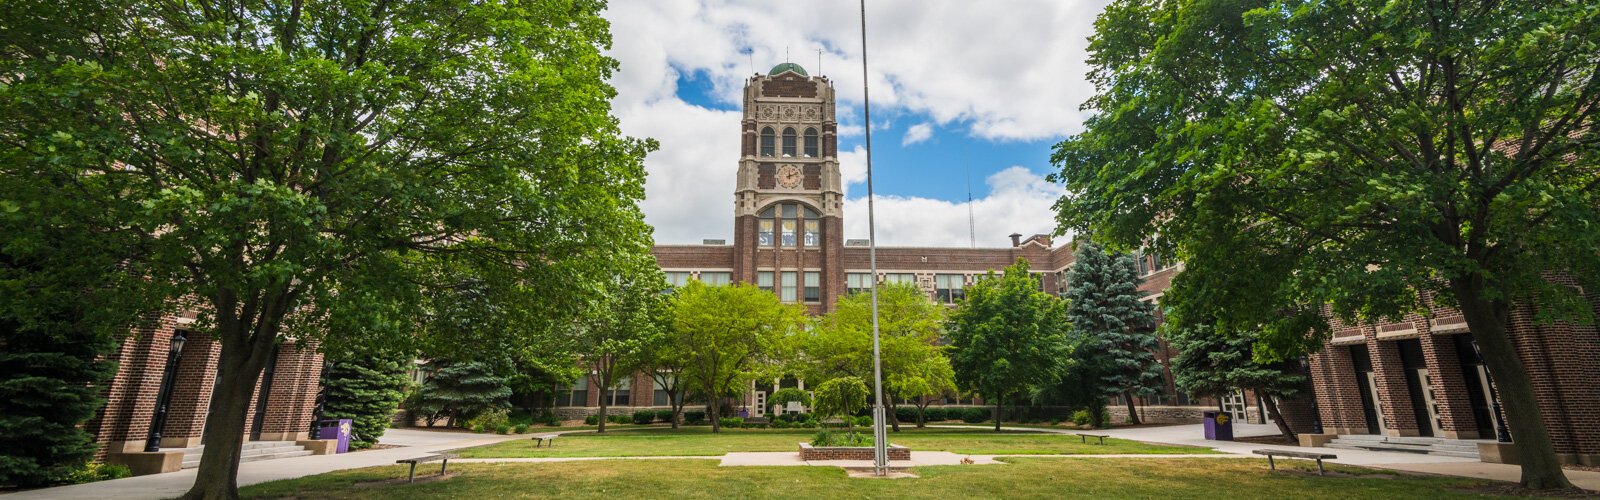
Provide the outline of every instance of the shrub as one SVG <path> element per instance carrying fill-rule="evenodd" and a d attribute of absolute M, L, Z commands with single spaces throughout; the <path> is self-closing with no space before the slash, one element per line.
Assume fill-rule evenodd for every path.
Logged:
<path fill-rule="evenodd" d="M 608 422 L 615 424 L 624 424 L 628 423 L 632 420 L 631 416 L 624 414 L 610 414 L 607 418 Z"/>
<path fill-rule="evenodd" d="M 547 418 L 549 420 L 544 421 L 544 425 L 552 427 L 556 427 L 562 425 L 563 422 L 557 417 L 552 416 Z"/>
<path fill-rule="evenodd" d="M 68 474 L 65 479 L 65 484 L 80 484 L 105 480 L 125 478 L 132 476 L 131 471 L 127 466 L 116 464 L 92 463 L 86 463 L 83 468 L 75 470 Z"/>
<path fill-rule="evenodd" d="M 509 414 L 506 409 L 496 408 L 483 411 L 464 422 L 466 426 L 473 429 L 477 429 L 494 430 L 503 425 L 509 425 Z"/>
<path fill-rule="evenodd" d="M 946 420 L 946 410 L 942 408 L 928 408 L 924 410 L 924 419 L 929 422 L 933 422 Z"/>
<path fill-rule="evenodd" d="M 528 431 L 530 424 L 518 424 L 513 428 L 515 433 L 520 434 L 526 433 Z"/>
<path fill-rule="evenodd" d="M 685 423 L 689 425 L 700 425 L 706 422 L 706 412 L 702 411 L 690 411 L 683 414 Z"/>
<path fill-rule="evenodd" d="M 599 421 L 598 415 L 589 415 L 585 417 L 584 422 L 585 425 L 597 425 Z"/>
<path fill-rule="evenodd" d="M 486 428 L 481 424 L 476 424 L 469 427 L 469 430 L 476 433 L 481 433 L 486 431 Z"/>
<path fill-rule="evenodd" d="M 511 429 L 510 425 L 501 424 L 494 429 L 497 434 L 505 435 L 510 433 Z"/>
<path fill-rule="evenodd" d="M 917 412 L 915 407 L 911 406 L 897 406 L 893 408 L 894 415 L 896 420 L 902 423 L 915 422 L 917 418 Z"/>
<path fill-rule="evenodd" d="M 654 419 L 661 422 L 672 422 L 673 411 L 669 409 L 670 410 L 656 410 L 654 413 Z"/>
<path fill-rule="evenodd" d="M 633 423 L 638 424 L 649 424 L 656 420 L 656 412 L 652 411 L 637 411 L 633 413 L 632 418 Z"/>
<path fill-rule="evenodd" d="M 981 423 L 989 421 L 991 417 L 992 410 L 988 408 L 975 407 L 973 408 L 968 408 L 964 410 L 961 417 L 964 422 L 969 423 Z"/>
<path fill-rule="evenodd" d="M 793 427 L 794 425 L 793 423 L 783 420 L 775 420 L 771 425 L 772 428 L 777 429 L 787 429 Z"/>
<path fill-rule="evenodd" d="M 843 432 L 826 430 L 822 430 L 815 434 L 811 443 L 812 446 L 823 447 L 861 447 L 870 446 L 873 444 L 871 436 L 862 434 L 855 432 Z"/>
<path fill-rule="evenodd" d="M 869 427 L 873 425 L 872 417 L 868 416 L 858 416 L 854 417 L 852 421 L 853 425 L 858 426 Z"/>
<path fill-rule="evenodd" d="M 744 419 L 740 417 L 724 417 L 719 419 L 720 427 L 733 428 L 738 428 L 742 426 L 744 422 Z"/>

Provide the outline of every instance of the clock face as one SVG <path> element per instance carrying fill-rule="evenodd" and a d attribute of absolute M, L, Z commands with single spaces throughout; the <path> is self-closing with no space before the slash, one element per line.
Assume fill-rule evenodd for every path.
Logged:
<path fill-rule="evenodd" d="M 786 188 L 794 188 L 799 187 L 801 180 L 801 172 L 799 167 L 794 165 L 785 165 L 780 167 L 777 173 L 777 178 L 780 184 Z"/>

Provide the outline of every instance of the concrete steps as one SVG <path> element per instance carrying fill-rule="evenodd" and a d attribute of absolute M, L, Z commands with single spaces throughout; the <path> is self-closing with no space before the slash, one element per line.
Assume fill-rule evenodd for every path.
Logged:
<path fill-rule="evenodd" d="M 292 441 L 253 441 L 244 443 L 241 452 L 241 462 L 249 462 L 311 455 L 313 452 L 297 445 Z M 204 450 L 204 446 L 182 449 L 184 456 L 181 467 L 185 469 L 198 467 Z"/>
<path fill-rule="evenodd" d="M 1477 441 L 1424 437 L 1395 437 L 1372 435 L 1341 435 L 1325 444 L 1330 448 L 1402 452 L 1468 458 L 1480 458 L 1477 447 Z"/>

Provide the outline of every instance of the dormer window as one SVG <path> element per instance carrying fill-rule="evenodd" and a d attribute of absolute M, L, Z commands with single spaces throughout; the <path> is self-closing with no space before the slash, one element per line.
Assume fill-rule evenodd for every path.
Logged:
<path fill-rule="evenodd" d="M 763 127 L 760 138 L 760 156 L 767 157 L 775 156 L 775 135 L 774 130 L 770 127 Z"/>
<path fill-rule="evenodd" d="M 783 133 L 782 157 L 793 157 L 797 156 L 797 136 L 795 130 L 792 128 L 786 128 Z"/>
<path fill-rule="evenodd" d="M 807 128 L 804 134 L 804 156 L 810 158 L 819 156 L 819 138 L 816 128 Z"/>

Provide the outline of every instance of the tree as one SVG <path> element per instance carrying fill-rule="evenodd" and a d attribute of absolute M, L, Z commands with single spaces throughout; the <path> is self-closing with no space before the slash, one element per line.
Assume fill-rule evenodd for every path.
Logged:
<path fill-rule="evenodd" d="M 1170 316 L 1164 325 L 1168 342 L 1177 352 L 1171 367 L 1177 386 L 1188 394 L 1214 394 L 1220 399 L 1222 395 L 1235 390 L 1252 389 L 1265 396 L 1262 401 L 1271 419 L 1276 422 L 1283 436 L 1291 440 L 1297 439 L 1297 433 L 1282 416 L 1277 404 L 1277 400 L 1296 396 L 1309 380 L 1301 371 L 1299 360 L 1283 360 L 1263 363 L 1256 360 L 1253 349 L 1257 341 L 1256 335 L 1245 332 L 1218 332 L 1213 325 L 1200 322 L 1192 323 Z"/>
<path fill-rule="evenodd" d="M 353 419 L 353 435 L 349 446 L 354 449 L 365 449 L 374 445 L 390 425 L 395 411 L 411 384 L 408 373 L 413 357 L 409 352 L 373 352 L 367 349 L 352 349 L 325 354 L 330 366 L 321 377 L 325 395 L 322 415 L 329 419 Z"/>
<path fill-rule="evenodd" d="M 1347 321 L 1369 321 L 1441 305 L 1461 310 L 1501 395 L 1522 463 L 1522 485 L 1532 488 L 1569 488 L 1545 428 L 1530 378 L 1506 331 L 1516 304 L 1536 303 L 1541 320 L 1589 321 L 1594 313 L 1572 283 L 1595 284 L 1600 277 L 1599 182 L 1594 165 L 1600 152 L 1600 35 L 1600 6 L 1592 2 L 1428 2 L 1265 0 L 1188 0 L 1153 4 L 1127 0 L 1115 2 L 1099 17 L 1090 45 L 1091 78 L 1097 86 L 1084 132 L 1057 144 L 1052 159 L 1068 192 L 1056 206 L 1061 226 L 1125 249 L 1159 233 L 1162 250 L 1187 264 L 1163 302 L 1206 301 L 1225 329 L 1258 332 L 1266 357 L 1289 360 L 1313 350 L 1328 336 L 1328 315 Z"/>
<path fill-rule="evenodd" d="M 663 275 L 652 259 L 642 255 L 619 267 L 618 274 L 604 284 L 597 304 L 587 310 L 578 325 L 579 353 L 594 375 L 600 395 L 597 432 L 605 433 L 610 402 L 609 392 L 620 376 L 629 376 L 649 363 L 651 346 L 657 344 L 656 338 L 664 335 L 662 325 L 665 312 L 663 293 L 667 288 Z"/>
<path fill-rule="evenodd" d="M 720 432 L 721 399 L 731 394 L 741 393 L 745 383 L 759 376 L 770 377 L 793 349 L 791 336 L 804 324 L 803 313 L 799 306 L 780 303 L 776 295 L 748 284 L 712 287 L 692 280 L 687 286 L 679 288 L 673 298 L 672 317 L 675 341 L 685 349 L 683 370 L 679 373 L 693 390 L 706 394 L 708 399 L 708 416 L 714 432 Z"/>
<path fill-rule="evenodd" d="M 440 266 L 467 269 L 489 286 L 508 316 L 529 318 L 520 329 L 484 332 L 501 338 L 569 323 L 617 256 L 648 252 L 649 237 L 636 203 L 643 195 L 642 157 L 655 143 L 622 137 L 608 107 L 615 61 L 602 53 L 610 41 L 601 1 L 502 4 L 369 0 L 328 3 L 269 1 L 215 8 L 211 4 L 114 0 L 35 4 L 0 15 L 0 72 L 9 76 L 0 91 L 0 177 L 30 178 L 35 189 L 6 194 L 34 226 L 68 224 L 153 287 L 116 288 L 130 304 L 194 298 L 202 315 L 195 331 L 220 341 L 219 380 L 205 428 L 216 436 L 243 435 L 248 403 L 274 345 L 287 337 L 313 344 L 336 323 L 366 323 L 388 314 L 421 315 L 431 291 L 460 283 L 436 280 Z M 223 438 L 209 443 L 188 498 L 234 498 L 241 441 Z M 66 213 L 35 210 L 46 199 L 71 199 Z"/>
<path fill-rule="evenodd" d="M 496 375 L 491 364 L 476 361 L 454 362 L 441 360 L 432 362 L 440 366 L 424 381 L 420 392 L 424 407 L 435 408 L 448 418 L 447 425 L 453 427 L 460 421 L 469 419 L 487 410 L 507 407 L 511 392 L 504 377 Z"/>
<path fill-rule="evenodd" d="M 1068 273 L 1067 317 L 1072 326 L 1072 334 L 1077 338 L 1075 356 L 1085 375 L 1108 396 L 1118 394 L 1123 396 L 1132 423 L 1139 424 L 1134 396 L 1155 394 L 1163 383 L 1162 365 L 1155 359 L 1154 352 L 1159 346 L 1154 330 L 1153 305 L 1140 300 L 1144 293 L 1138 289 L 1140 282 L 1132 256 L 1126 254 L 1110 255 L 1092 241 L 1080 241 L 1077 245 L 1074 262 Z M 1091 413 L 1100 413 L 1100 407 L 1090 407 Z"/>
<path fill-rule="evenodd" d="M 925 396 L 938 396 L 954 391 L 954 379 L 949 360 L 940 345 L 945 317 L 945 307 L 934 302 L 913 284 L 886 284 L 879 287 L 878 295 L 880 318 L 880 354 L 885 393 L 890 403 L 890 422 L 897 432 L 900 424 L 893 414 L 893 402 L 902 399 L 918 400 L 919 413 L 926 405 Z M 867 379 L 872 376 L 872 351 L 871 296 L 857 293 L 840 298 L 833 312 L 821 318 L 802 343 L 804 369 L 808 379 L 823 381 L 842 375 Z"/>
<path fill-rule="evenodd" d="M 791 387 L 779 389 L 775 391 L 767 398 L 769 414 L 775 414 L 791 402 L 796 403 L 805 408 L 811 408 L 813 405 L 811 398 L 806 391 Z"/>
<path fill-rule="evenodd" d="M 641 369 L 650 375 L 653 381 L 668 396 L 668 404 L 672 411 L 671 425 L 674 429 L 679 427 L 688 389 L 690 385 L 682 375 L 687 362 L 689 350 L 675 341 L 681 337 L 669 322 L 674 314 L 671 310 L 674 302 L 668 301 L 666 317 L 669 321 L 663 335 L 658 335 L 645 351 L 645 360 Z"/>
<path fill-rule="evenodd" d="M 987 277 L 968 289 L 966 300 L 952 313 L 948 328 L 952 346 L 951 365 L 960 385 L 980 394 L 994 406 L 995 431 L 1000 431 L 1002 404 L 1030 391 L 1036 386 L 1052 383 L 1071 354 L 1067 336 L 1066 304 L 1058 298 L 1040 291 L 1036 279 L 1028 274 L 1029 264 L 1025 259 L 1005 269 L 1003 274 L 988 273 Z"/>
<path fill-rule="evenodd" d="M 819 384 L 814 391 L 814 411 L 820 418 L 839 417 L 843 419 L 847 429 L 853 429 L 854 414 L 866 408 L 870 390 L 860 377 L 846 376 L 832 379 Z"/>

